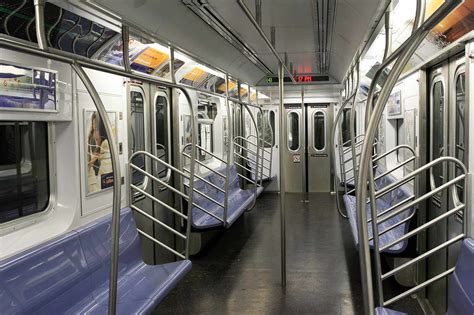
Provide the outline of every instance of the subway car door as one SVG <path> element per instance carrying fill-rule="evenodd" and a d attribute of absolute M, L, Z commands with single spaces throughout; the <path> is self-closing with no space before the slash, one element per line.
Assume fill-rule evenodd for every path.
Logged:
<path fill-rule="evenodd" d="M 465 119 L 467 111 L 465 104 L 465 97 L 466 79 L 464 61 L 464 54 L 453 58 L 433 68 L 429 73 L 429 127 L 428 131 L 431 136 L 429 145 L 428 160 L 431 161 L 442 156 L 450 156 L 455 157 L 466 164 L 467 150 L 465 140 L 468 120 Z M 429 229 L 427 235 L 428 248 L 432 248 L 462 232 L 463 216 L 459 214 L 442 221 Z M 431 278 L 443 271 L 454 266 L 459 252 L 459 243 L 457 243 L 427 259 L 427 278 Z M 452 190 L 446 190 L 441 194 L 433 196 L 428 203 L 428 219 L 431 219 L 453 208 L 452 197 L 462 200 L 464 189 L 461 181 L 455 191 L 456 196 L 452 196 Z M 449 282 L 446 278 L 428 287 L 427 295 L 436 313 L 445 313 L 447 304 L 446 296 Z M 428 189 L 431 190 L 445 183 L 460 174 L 460 169 L 451 165 L 449 169 L 444 163 L 434 167 L 429 177 Z"/>
<path fill-rule="evenodd" d="M 448 135 L 449 75 L 449 65 L 447 62 L 433 68 L 429 73 L 428 95 L 429 97 L 429 124 L 428 131 L 429 139 L 428 152 L 427 156 L 429 161 L 448 155 Z M 427 296 L 433 307 L 436 313 L 444 313 L 446 309 L 446 297 L 447 280 L 443 279 L 434 283 L 427 288 Z M 447 250 L 441 250 L 427 259 L 427 279 L 432 278 L 447 269 Z M 446 212 L 448 204 L 448 195 L 445 189 L 444 191 L 432 197 L 428 200 L 428 206 L 427 219 L 430 220 Z M 428 248 L 433 248 L 447 240 L 447 235 L 448 225 L 445 219 L 439 223 L 431 227 L 427 232 L 427 243 Z M 445 164 L 438 164 L 432 168 L 428 177 L 428 191 L 440 186 L 447 181 L 447 170 Z"/>
<path fill-rule="evenodd" d="M 127 109 L 129 125 L 128 132 L 128 146 L 129 156 L 138 151 L 145 151 L 150 152 L 150 127 L 149 120 L 150 106 L 149 87 L 147 83 L 138 83 L 126 82 L 127 96 Z M 131 183 L 147 193 L 152 194 L 153 192 L 151 181 L 145 175 L 135 169 L 131 174 L 130 179 Z M 138 191 L 134 191 L 132 196 L 135 206 L 153 216 L 153 202 Z M 154 245 L 152 241 L 142 237 L 142 250 L 145 261 L 150 264 L 154 264 Z M 153 225 L 151 221 L 143 217 L 140 213 L 134 212 L 134 217 L 138 228 L 153 236 Z M 150 173 L 150 164 L 143 155 L 139 155 L 130 162 L 142 170 Z M 127 168 L 126 172 L 130 172 Z"/>
<path fill-rule="evenodd" d="M 329 155 L 331 146 L 329 133 L 332 127 L 332 113 L 330 104 L 306 104 L 305 108 L 306 112 L 305 145 L 306 149 L 305 156 L 305 165 L 306 169 L 305 174 L 305 192 L 330 192 L 331 188 L 330 185 L 331 181 L 330 174 L 330 157 Z"/>
<path fill-rule="evenodd" d="M 171 158 L 173 153 L 172 146 L 173 129 L 171 125 L 171 103 L 169 90 L 156 85 L 150 85 L 151 112 L 150 116 L 151 134 L 151 145 L 152 153 L 161 160 L 167 163 L 171 163 Z M 174 205 L 173 193 L 162 184 L 154 182 L 152 187 L 153 191 L 153 195 L 162 201 L 170 205 Z M 175 225 L 173 214 L 162 206 L 155 202 L 153 205 L 153 216 L 163 222 L 171 226 Z M 162 164 L 158 163 L 154 163 L 152 167 L 153 175 L 165 183 L 172 184 L 171 170 Z M 155 223 L 153 229 L 153 235 L 160 236 L 160 240 L 163 239 L 166 244 L 171 246 L 175 241 L 174 236 L 159 225 Z M 154 251 L 155 255 L 155 263 L 160 263 L 168 261 L 174 257 L 169 252 L 155 245 Z"/>
<path fill-rule="evenodd" d="M 468 117 L 467 109 L 465 105 L 466 89 L 466 82 L 465 59 L 464 54 L 449 61 L 449 77 L 450 83 L 449 104 L 449 155 L 454 157 L 463 162 L 466 167 L 468 167 L 467 163 L 468 149 L 465 142 L 467 138 L 466 132 L 468 121 L 465 117 Z M 448 217 L 448 238 L 452 238 L 462 232 L 463 217 L 461 212 L 459 215 Z M 449 247 L 448 254 L 448 261 L 450 267 L 455 265 L 460 248 L 460 244 L 458 243 Z M 464 202 L 464 184 L 461 180 L 456 187 L 456 192 L 454 198 Z M 449 171 L 449 180 L 453 179 L 461 174 L 461 168 L 451 165 Z M 449 198 L 449 209 L 452 209 L 454 206 L 451 198 Z"/>
<path fill-rule="evenodd" d="M 284 139 L 285 147 L 280 149 L 285 151 L 283 165 L 285 173 L 284 183 L 286 192 L 300 193 L 304 191 L 303 164 L 304 160 L 304 145 L 301 140 L 304 132 L 304 124 L 302 120 L 302 112 L 300 104 L 285 104 L 285 116 L 283 129 L 285 137 Z"/>

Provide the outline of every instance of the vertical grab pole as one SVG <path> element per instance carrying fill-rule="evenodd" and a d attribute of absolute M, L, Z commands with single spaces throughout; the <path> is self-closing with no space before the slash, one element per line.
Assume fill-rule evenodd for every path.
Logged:
<path fill-rule="evenodd" d="M 129 72 L 133 71 L 131 69 L 129 53 L 129 27 L 126 25 L 122 25 L 122 42 L 123 48 L 122 46 L 123 51 L 122 60 L 125 71 Z"/>
<path fill-rule="evenodd" d="M 182 91 L 186 98 L 189 106 L 192 119 L 192 129 L 191 146 L 191 150 L 190 159 L 191 157 L 190 166 L 189 185 L 188 189 L 189 193 L 187 205 L 188 207 L 186 227 L 186 233 L 187 237 L 185 245 L 185 256 L 188 260 L 190 252 L 189 245 L 190 241 L 189 240 L 191 228 L 193 203 L 194 189 L 195 162 L 196 158 L 197 124 L 197 115 L 190 96 L 188 91 L 182 87 L 177 87 Z"/>
<path fill-rule="evenodd" d="M 279 91 L 279 109 L 280 113 L 279 118 L 279 155 L 280 161 L 279 166 L 280 178 L 279 182 L 280 198 L 280 209 L 281 231 L 281 283 L 283 288 L 286 288 L 286 221 L 285 223 L 286 217 L 285 190 L 284 179 L 284 172 L 283 161 L 284 155 L 283 151 L 284 145 L 283 129 L 284 115 L 284 103 L 283 99 L 284 95 L 284 72 L 283 63 L 280 62 L 279 67 L 278 75 L 279 79 L 279 83 L 278 87 Z"/>
<path fill-rule="evenodd" d="M 353 93 L 352 94 L 349 102 L 353 101 L 351 105 L 350 120 L 350 124 L 349 131 L 351 143 L 352 163 L 352 169 L 354 181 L 354 187 L 357 187 L 357 167 L 356 146 L 355 144 L 356 140 L 355 121 L 355 113 L 356 99 L 359 82 L 359 61 L 353 69 L 351 75 Z M 355 83 L 354 80 L 354 72 L 356 72 Z"/>
<path fill-rule="evenodd" d="M 229 92 L 228 75 L 226 72 L 225 76 L 226 92 L 226 99 L 225 97 L 227 116 L 227 126 L 228 130 L 227 141 L 228 150 L 226 159 L 227 163 L 226 168 L 225 191 L 224 208 L 224 227 L 228 226 L 227 225 L 228 202 L 229 181 L 230 171 L 231 155 L 234 152 L 231 152 L 233 145 L 231 145 L 232 133 L 232 128 L 230 128 L 231 118 L 229 101 L 228 96 L 229 98 Z"/>
<path fill-rule="evenodd" d="M 112 219 L 111 236 L 112 242 L 111 263 L 109 287 L 109 296 L 108 313 L 112 315 L 116 314 L 117 290 L 118 268 L 119 240 L 120 230 L 120 214 L 121 192 L 121 187 L 120 183 L 121 179 L 118 148 L 111 124 L 104 105 L 102 102 L 98 93 L 90 79 L 81 66 L 76 61 L 71 65 L 85 86 L 91 97 L 97 109 L 100 118 L 104 124 L 107 137 L 109 144 L 112 166 L 114 177 L 112 213 Z"/>
<path fill-rule="evenodd" d="M 47 50 L 48 46 L 48 44 L 45 31 L 44 14 L 45 0 L 34 0 L 35 14 L 35 22 L 37 39 L 39 48 L 42 50 Z"/>
<path fill-rule="evenodd" d="M 334 144 L 336 143 L 335 137 L 336 135 L 336 129 L 340 118 L 344 108 L 341 102 L 341 106 L 338 111 L 336 115 L 334 123 L 332 129 L 332 138 L 331 138 L 333 142 L 332 149 L 332 156 L 333 158 L 331 159 L 332 163 L 333 177 L 334 190 L 336 197 L 336 201 L 337 209 L 339 213 L 343 218 L 347 218 L 347 215 L 345 215 L 340 207 L 339 194 L 339 177 L 337 176 L 336 165 L 336 149 Z M 338 148 L 339 158 L 341 164 L 342 161 L 340 153 L 340 148 Z M 342 172 L 341 165 L 339 165 L 341 178 L 343 177 Z M 336 142 L 340 145 L 342 145 L 339 140 Z"/>

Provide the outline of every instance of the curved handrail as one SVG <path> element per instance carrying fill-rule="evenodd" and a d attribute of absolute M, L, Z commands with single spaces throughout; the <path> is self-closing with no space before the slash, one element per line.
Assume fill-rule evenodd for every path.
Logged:
<path fill-rule="evenodd" d="M 232 100 L 235 102 L 240 104 L 246 109 L 250 116 L 252 121 L 255 128 L 255 132 L 258 139 L 259 137 L 259 132 L 257 124 L 254 116 L 249 107 L 247 103 L 240 101 Z M 257 173 L 255 182 L 259 181 L 258 180 L 258 176 L 259 162 L 260 157 L 259 153 L 260 153 L 259 143 L 257 142 L 256 163 L 256 167 Z M 256 204 L 257 192 L 257 184 L 255 184 L 254 187 L 254 194 L 253 201 L 251 205 L 247 210 L 249 211 L 253 209 L 254 208 Z"/>

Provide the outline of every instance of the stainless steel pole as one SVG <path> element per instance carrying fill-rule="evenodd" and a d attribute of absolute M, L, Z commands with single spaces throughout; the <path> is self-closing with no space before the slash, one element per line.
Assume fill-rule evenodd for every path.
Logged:
<path fill-rule="evenodd" d="M 113 193 L 112 214 L 112 225 L 111 229 L 112 238 L 111 265 L 109 287 L 109 299 L 108 312 L 112 315 L 116 313 L 117 291 L 118 267 L 119 244 L 120 228 L 121 181 L 120 164 L 118 149 L 118 147 L 111 123 L 104 105 L 98 93 L 90 79 L 81 66 L 76 61 L 71 65 L 85 86 L 91 97 L 97 109 L 100 118 L 104 125 L 109 145 L 114 179 Z"/>
<path fill-rule="evenodd" d="M 285 198 L 284 169 L 283 164 L 284 153 L 283 151 L 285 147 L 284 142 L 284 131 L 283 125 L 285 112 L 284 107 L 284 72 L 283 63 L 280 62 L 279 67 L 278 75 L 279 79 L 279 83 L 278 87 L 279 91 L 279 109 L 280 113 L 279 118 L 279 156 L 280 160 L 279 167 L 280 178 L 279 180 L 280 202 L 280 210 L 281 232 L 281 279 L 282 287 L 285 288 L 286 286 L 286 209 Z"/>
<path fill-rule="evenodd" d="M 37 39 L 38 45 L 41 50 L 46 50 L 48 47 L 45 30 L 44 18 L 44 14 L 45 0 L 34 0 L 35 12 L 35 22 Z"/>

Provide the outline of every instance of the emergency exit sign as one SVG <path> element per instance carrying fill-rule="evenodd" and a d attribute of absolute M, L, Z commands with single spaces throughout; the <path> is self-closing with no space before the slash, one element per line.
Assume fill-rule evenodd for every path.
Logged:
<path fill-rule="evenodd" d="M 298 83 L 303 83 L 301 84 L 307 83 L 322 82 L 329 81 L 329 76 L 325 75 L 310 75 L 296 74 L 298 75 L 294 75 L 295 81 Z M 276 84 L 280 81 L 279 80 L 278 76 L 272 76 L 270 75 L 266 77 L 266 83 L 269 84 Z M 284 82 L 287 83 L 292 83 L 292 79 L 288 76 L 284 76 Z"/>

